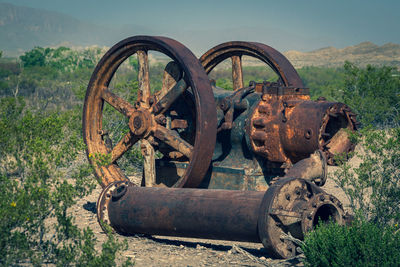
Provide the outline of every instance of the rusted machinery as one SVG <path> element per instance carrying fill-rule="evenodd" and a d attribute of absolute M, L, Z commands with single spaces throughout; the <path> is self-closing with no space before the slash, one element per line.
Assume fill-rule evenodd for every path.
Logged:
<path fill-rule="evenodd" d="M 104 189 L 98 201 L 98 219 L 107 222 L 118 232 L 128 234 L 140 233 L 197 237 L 260 242 L 275 256 L 288 257 L 295 254 L 294 243 L 281 238 L 284 232 L 300 238 L 320 220 L 326 221 L 329 217 L 342 224 L 345 218 L 341 203 L 314 184 L 323 185 L 326 178 L 326 164 L 334 164 L 334 155 L 347 153 L 353 149 L 347 132 L 356 130 L 355 114 L 344 104 L 324 100 L 311 101 L 308 90 L 289 61 L 279 52 L 264 44 L 247 42 L 231 42 L 222 44 L 211 49 L 198 60 L 186 47 L 174 40 L 163 37 L 135 36 L 119 42 L 106 53 L 97 66 L 90 81 L 86 96 L 83 115 L 83 133 L 89 160 L 93 164 L 96 176 Z M 138 76 L 139 90 L 138 100 L 132 103 L 113 93 L 109 86 L 115 72 L 124 60 L 136 53 L 139 64 Z M 269 65 L 279 78 L 276 82 L 251 83 L 246 87 L 243 82 L 242 56 L 253 57 Z M 142 187 L 133 185 L 118 164 L 118 160 L 138 142 L 144 159 Z M 124 116 L 130 129 L 114 146 L 107 138 L 107 129 L 103 129 L 104 105 L 109 105 Z M 153 94 L 150 88 L 148 60 L 148 51 L 159 51 L 171 59 L 165 69 L 161 89 Z M 233 91 L 217 88 L 207 75 L 220 63 L 230 57 L 232 64 Z M 106 164 L 99 165 L 91 155 L 108 155 L 111 161 Z M 176 189 L 181 187 L 202 188 L 198 189 Z M 156 151 L 161 157 L 156 158 Z"/>
<path fill-rule="evenodd" d="M 104 189 L 97 203 L 97 214 L 99 220 L 109 224 L 120 234 L 150 234 L 240 241 L 255 242 L 262 242 L 269 254 L 276 257 L 287 258 L 296 255 L 296 247 L 293 242 L 285 238 L 288 234 L 300 239 L 318 223 L 322 221 L 334 220 L 339 223 L 344 223 L 346 219 L 341 203 L 335 198 L 307 180 L 295 178 L 284 178 L 276 182 L 265 192 L 232 190 L 160 188 L 138 187 L 127 182 L 114 182 Z"/>
<path fill-rule="evenodd" d="M 311 102 L 308 90 L 289 61 L 276 50 L 263 44 L 246 42 L 229 42 L 211 49 L 200 58 L 200 63 L 188 49 L 178 42 L 162 37 L 137 36 L 123 40 L 108 51 L 96 67 L 88 87 L 83 114 L 83 132 L 88 154 L 111 154 L 111 165 L 97 167 L 91 158 L 97 176 L 103 187 L 112 182 L 128 179 L 118 165 L 119 158 L 139 141 L 145 161 L 143 186 L 194 187 L 222 189 L 265 190 L 272 178 L 282 175 L 295 163 L 308 157 L 317 150 L 322 150 L 328 164 L 333 164 L 333 155 L 350 151 L 353 147 L 344 129 L 355 130 L 355 114 L 344 104 L 322 100 Z M 139 95 L 136 103 L 131 103 L 114 94 L 108 87 L 115 71 L 124 60 L 136 52 L 139 63 Z M 254 83 L 244 87 L 241 63 L 242 55 L 254 57 L 264 62 L 274 70 L 280 79 L 276 82 Z M 107 130 L 102 127 L 103 106 L 107 103 L 125 116 L 130 130 L 119 142 L 110 147 L 106 141 Z M 151 50 L 159 51 L 170 57 L 172 61 L 166 66 L 162 89 L 151 95 L 147 54 Z M 211 86 L 206 74 L 228 57 L 232 59 L 233 92 Z M 161 152 L 162 158 L 156 160 L 155 151 Z"/>

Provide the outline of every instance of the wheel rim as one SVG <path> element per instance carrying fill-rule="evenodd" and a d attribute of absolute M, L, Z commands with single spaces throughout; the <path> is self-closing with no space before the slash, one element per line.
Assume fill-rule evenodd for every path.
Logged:
<path fill-rule="evenodd" d="M 148 87 L 148 74 L 142 73 L 147 62 L 147 51 L 156 51 L 165 54 L 178 64 L 184 75 L 180 82 L 185 85 L 184 93 L 189 86 L 194 99 L 196 117 L 194 145 L 182 149 L 186 151 L 191 148 L 189 163 L 184 174 L 173 186 L 178 187 L 195 187 L 200 184 L 210 164 L 215 144 L 216 132 L 216 112 L 213 94 L 206 73 L 192 52 L 177 41 L 164 37 L 135 36 L 126 39 L 116 44 L 105 54 L 96 67 L 93 73 L 87 89 L 83 112 L 83 135 L 87 148 L 87 154 L 90 162 L 94 167 L 95 174 L 100 184 L 104 187 L 113 182 L 127 179 L 124 173 L 118 166 L 117 161 L 119 157 L 133 146 L 137 141 L 154 137 L 157 130 L 165 134 L 172 134 L 154 121 L 155 114 L 163 114 L 163 109 L 159 110 L 152 105 L 148 105 L 150 97 L 150 89 L 142 90 L 143 105 L 137 107 L 113 94 L 108 88 L 116 70 L 128 57 L 136 53 L 140 61 L 139 76 L 139 85 L 140 89 Z M 103 141 L 102 132 L 102 119 L 104 102 L 108 103 L 125 116 L 129 118 L 130 131 L 110 150 Z M 106 166 L 98 166 L 92 156 L 96 154 L 110 155 L 112 163 Z M 185 139 L 177 140 L 179 147 L 185 147 Z M 137 121 L 149 123 L 147 126 L 139 125 Z M 167 136 L 169 143 L 172 136 Z M 156 104 L 161 103 L 158 98 Z M 179 96 L 170 99 L 176 100 Z"/>
<path fill-rule="evenodd" d="M 272 69 L 279 77 L 284 86 L 291 86 L 300 88 L 304 87 L 302 82 L 298 74 L 290 62 L 280 52 L 269 46 L 261 43 L 251 42 L 234 41 L 232 42 L 227 42 L 214 47 L 201 56 L 200 61 L 208 74 L 220 63 L 226 59 L 231 58 L 232 60 L 232 78 L 234 87 L 233 89 L 235 90 L 243 87 L 243 76 L 241 58 L 243 55 L 256 58 L 270 66 Z"/>

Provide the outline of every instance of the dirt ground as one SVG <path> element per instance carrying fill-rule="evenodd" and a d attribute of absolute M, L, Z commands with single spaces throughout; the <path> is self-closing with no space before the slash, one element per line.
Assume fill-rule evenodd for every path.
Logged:
<path fill-rule="evenodd" d="M 126 237 L 117 235 L 119 240 L 128 240 L 129 248 L 122 253 L 117 260 L 121 262 L 129 258 L 135 263 L 135 266 L 304 266 L 301 262 L 301 257 L 289 260 L 278 260 L 271 258 L 261 244 L 253 243 L 212 240 L 155 236 L 140 236 Z M 92 229 L 96 237 L 100 241 L 106 241 L 106 236 L 98 224 L 96 214 L 96 202 L 102 188 L 98 186 L 91 195 L 78 201 L 73 210 L 76 222 L 80 227 L 84 228 L 88 226 Z M 349 202 L 343 191 L 337 186 L 333 180 L 328 178 L 327 183 L 322 187 L 325 191 L 336 196 L 343 204 L 347 211 Z M 328 172 L 332 175 L 337 167 L 328 167 Z"/>

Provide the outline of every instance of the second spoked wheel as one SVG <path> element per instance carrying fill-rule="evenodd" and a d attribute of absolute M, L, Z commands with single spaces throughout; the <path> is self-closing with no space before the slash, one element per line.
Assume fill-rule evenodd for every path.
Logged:
<path fill-rule="evenodd" d="M 112 182 L 128 179 L 117 161 L 138 142 L 144 158 L 144 180 L 142 184 L 149 186 L 195 187 L 199 185 L 209 166 L 214 149 L 216 134 L 216 113 L 214 99 L 208 78 L 197 58 L 184 46 L 175 40 L 163 37 L 135 36 L 124 40 L 112 47 L 103 57 L 93 73 L 87 89 L 83 114 L 83 133 L 90 162 L 94 167 L 96 176 L 103 188 Z M 133 102 L 118 95 L 110 88 L 110 83 L 116 71 L 127 58 L 135 54 L 137 55 L 138 67 L 138 84 L 139 88 L 137 100 Z M 128 126 L 128 131 L 114 144 L 107 141 L 107 129 L 103 129 L 103 117 L 106 105 L 123 115 Z M 150 87 L 148 51 L 155 51 L 163 54 L 171 60 L 165 68 L 161 89 L 154 94 Z M 184 171 L 172 181 L 167 179 L 161 182 L 156 174 L 156 155 L 163 158 L 163 162 L 178 161 L 185 166 Z"/>
<path fill-rule="evenodd" d="M 233 90 L 237 90 L 244 87 L 243 71 L 242 60 L 244 56 L 255 58 L 263 62 L 271 68 L 275 72 L 279 79 L 278 82 L 285 86 L 291 86 L 300 88 L 304 87 L 300 77 L 293 66 L 284 55 L 270 46 L 260 43 L 255 42 L 234 41 L 223 43 L 212 48 L 201 56 L 200 61 L 208 75 L 214 68 L 225 60 L 230 58 L 232 66 L 232 76 Z"/>

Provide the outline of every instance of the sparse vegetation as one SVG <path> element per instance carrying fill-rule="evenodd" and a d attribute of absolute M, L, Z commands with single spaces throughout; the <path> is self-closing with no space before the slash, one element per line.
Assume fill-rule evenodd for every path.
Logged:
<path fill-rule="evenodd" d="M 7 69 L 9 62 L 0 62 L 2 88 L 0 102 L 0 215 L 3 219 L 0 223 L 0 265 L 5 266 L 24 264 L 39 266 L 48 263 L 53 263 L 59 266 L 116 266 L 116 255 L 127 245 L 118 241 L 110 233 L 102 248 L 98 248 L 95 236 L 90 228 L 81 229 L 77 227 L 69 210 L 75 204 L 77 199 L 87 196 L 95 186 L 91 166 L 84 164 L 78 164 L 77 157 L 83 154 L 84 147 L 81 135 L 82 92 L 96 61 L 77 63 L 82 58 L 86 58 L 87 53 L 81 54 L 66 48 L 54 49 L 35 48 L 21 57 L 22 67 L 17 71 Z"/>
<path fill-rule="evenodd" d="M 398 226 L 393 227 L 387 226 L 382 228 L 373 223 L 364 221 L 356 221 L 350 226 L 341 226 L 333 223 L 318 226 L 316 230 L 309 233 L 302 247 L 306 258 L 305 259 L 304 265 L 309 267 L 324 266 L 326 267 L 331 266 L 357 266 L 361 267 L 368 266 L 388 266 L 386 267 L 400 266 L 400 232 Z"/>
<path fill-rule="evenodd" d="M 336 180 L 338 185 L 344 190 L 350 201 L 350 205 L 355 214 L 355 222 L 347 227 L 333 224 L 321 225 L 314 231 L 306 236 L 303 248 L 306 257 L 305 266 L 400 266 L 400 232 L 399 228 L 400 220 L 400 138 L 399 117 L 397 111 L 399 100 L 398 91 L 400 84 L 397 76 L 392 74 L 396 71 L 389 67 L 379 67 L 367 66 L 364 70 L 348 62 L 344 67 L 345 81 L 341 99 L 360 114 L 360 119 L 364 126 L 360 133 L 352 135 L 353 142 L 358 143 L 358 149 L 353 156 L 358 157 L 361 161 L 358 166 L 351 166 L 346 158 L 338 157 L 339 169 L 332 178 Z"/>
<path fill-rule="evenodd" d="M 118 242 L 110 234 L 100 253 L 96 248 L 95 236 L 89 228 L 81 230 L 74 224 L 74 219 L 69 212 L 69 208 L 76 203 L 76 198 L 86 196 L 94 186 L 90 167 L 84 164 L 71 164 L 84 149 L 81 139 L 81 112 L 87 84 L 95 64 L 104 51 L 96 48 L 80 51 L 62 47 L 55 49 L 37 47 L 21 56 L 20 60 L 0 59 L 0 216 L 7 219 L 0 222 L 0 265 L 28 264 L 39 265 L 49 262 L 64 266 L 100 265 L 105 266 L 115 265 L 115 255 L 126 246 Z M 362 137 L 354 137 L 363 146 L 362 165 L 352 169 L 344 161 L 338 174 L 339 183 L 346 191 L 357 214 L 357 223 L 349 228 L 333 225 L 321 226 L 306 238 L 304 249 L 309 266 L 343 266 L 357 254 L 346 257 L 353 250 L 360 254 L 357 264 L 367 260 L 375 264 L 379 255 L 383 255 L 379 264 L 398 264 L 400 209 L 399 153 L 400 141 L 398 106 L 400 85 L 398 71 L 389 67 L 373 67 L 359 68 L 348 62 L 342 69 L 306 67 L 298 70 L 306 86 L 310 87 L 313 100 L 322 95 L 333 101 L 343 101 L 359 113 L 364 127 Z M 110 85 L 118 95 L 132 102 L 136 99 L 138 87 L 137 78 L 138 61 L 131 57 L 117 73 Z M 103 127 L 110 130 L 108 137 L 113 144 L 128 131 L 126 118 L 106 106 L 104 110 Z M 252 80 L 260 82 L 264 80 L 276 81 L 276 75 L 264 67 L 244 66 L 245 86 Z M 141 165 L 141 155 L 137 149 L 131 149 L 119 163 L 124 170 L 135 172 Z M 231 71 L 222 69 L 213 72 L 217 86 L 232 89 Z M 163 64 L 153 64 L 150 69 L 152 89 L 160 88 L 163 69 Z M 106 164 L 109 159 L 103 155 L 91 155 L 101 164 Z M 377 255 L 368 251 L 378 245 L 381 249 Z M 332 262 L 329 253 L 341 260 Z M 394 257 L 386 261 L 389 252 Z M 370 123 L 374 128 L 366 127 Z M 333 265 L 324 265 L 331 261 Z"/>

